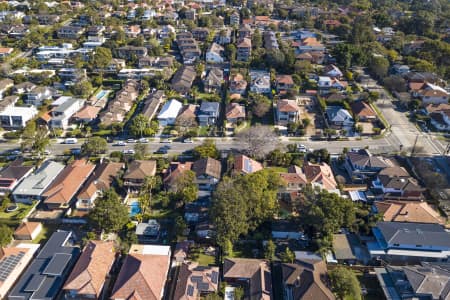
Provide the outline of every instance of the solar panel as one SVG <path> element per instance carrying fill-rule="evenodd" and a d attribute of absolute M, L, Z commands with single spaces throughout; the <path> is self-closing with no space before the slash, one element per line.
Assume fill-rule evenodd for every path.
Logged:
<path fill-rule="evenodd" d="M 22 253 L 17 254 L 19 255 L 11 255 L 5 258 L 1 261 L 0 262 L 0 280 L 5 280 L 15 268 L 17 266 L 24 254 L 24 252 Z"/>
<path fill-rule="evenodd" d="M 211 281 L 216 284 L 218 283 L 218 277 L 219 273 L 215 271 L 213 271 L 211 275 Z"/>
<path fill-rule="evenodd" d="M 41 274 L 58 276 L 62 275 L 62 274 L 68 263 L 71 259 L 73 257 L 69 254 L 61 253 L 56 253 L 52 258 L 49 263 L 45 269 Z"/>
<path fill-rule="evenodd" d="M 31 279 L 26 286 L 24 290 L 24 291 L 29 292 L 33 292 L 39 289 L 39 288 L 46 277 L 47 276 L 45 276 L 38 274 L 34 274 Z"/>
<path fill-rule="evenodd" d="M 194 286 L 190 285 L 188 286 L 187 295 L 190 296 L 194 296 Z"/>
<path fill-rule="evenodd" d="M 192 282 L 201 282 L 203 281 L 203 277 L 201 276 L 192 276 L 191 279 Z"/>
<path fill-rule="evenodd" d="M 199 282 L 197 285 L 198 290 L 203 291 L 208 291 L 209 289 L 209 284 L 207 283 Z"/>

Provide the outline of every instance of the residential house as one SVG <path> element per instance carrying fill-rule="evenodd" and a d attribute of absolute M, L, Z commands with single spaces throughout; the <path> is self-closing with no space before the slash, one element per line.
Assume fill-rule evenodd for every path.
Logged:
<path fill-rule="evenodd" d="M 170 256 L 171 258 L 170 246 L 154 245 L 132 245 L 128 254 L 125 259 L 113 288 L 110 299 L 114 300 L 129 299 L 155 299 L 159 300 L 163 298 L 165 286 L 170 265 Z"/>
<path fill-rule="evenodd" d="M 325 57 L 325 53 L 321 51 L 312 51 L 308 52 L 303 52 L 297 55 L 296 58 L 298 60 L 304 61 L 308 61 L 313 64 L 318 64 L 320 65 L 324 63 Z"/>
<path fill-rule="evenodd" d="M 176 41 L 181 54 L 183 58 L 183 62 L 186 64 L 188 63 L 192 63 L 201 56 L 201 51 L 196 40 L 193 37 L 192 33 L 188 32 L 181 32 L 177 34 L 177 38 Z"/>
<path fill-rule="evenodd" d="M 124 163 L 108 162 L 101 162 L 95 169 L 80 191 L 77 196 L 76 209 L 81 210 L 90 210 L 95 206 L 95 202 L 97 198 L 102 196 L 102 193 L 110 189 L 112 185 L 114 180 L 119 173 L 124 167 Z"/>
<path fill-rule="evenodd" d="M 410 69 L 408 65 L 394 64 L 392 68 L 394 73 L 400 75 L 402 75 L 410 72 Z"/>
<path fill-rule="evenodd" d="M 374 202 L 372 210 L 376 213 L 382 216 L 382 220 L 386 222 L 401 222 L 424 223 L 439 224 L 444 226 L 446 222 L 445 218 L 441 216 L 439 212 L 426 202 L 410 201 L 403 201 L 387 200 L 385 201 L 378 201 Z"/>
<path fill-rule="evenodd" d="M 38 86 L 33 83 L 26 81 L 28 82 L 24 82 L 14 85 L 14 86 L 12 90 L 13 94 L 18 95 L 26 94 L 34 90 Z"/>
<path fill-rule="evenodd" d="M 423 105 L 434 104 L 447 104 L 449 100 L 449 93 L 444 89 L 439 86 L 432 84 L 427 82 L 418 93 L 418 96 L 421 98 Z"/>
<path fill-rule="evenodd" d="M 173 67 L 174 60 L 173 57 L 169 56 L 160 56 L 156 57 L 144 56 L 139 59 L 138 63 L 138 67 L 141 68 L 151 67 L 158 68 L 169 68 Z"/>
<path fill-rule="evenodd" d="M 279 125 L 286 125 L 290 123 L 297 123 L 300 119 L 300 109 L 297 104 L 297 100 L 290 100 L 285 99 L 281 100 L 277 100 L 277 108 L 276 112 L 277 116 L 277 121 Z"/>
<path fill-rule="evenodd" d="M 72 116 L 76 113 L 84 106 L 85 100 L 81 99 L 69 98 L 64 102 L 60 105 L 54 108 L 50 112 L 51 118 L 48 124 L 50 128 L 56 128 L 67 129 L 69 125 L 69 122 Z"/>
<path fill-rule="evenodd" d="M 361 122 L 372 122 L 376 120 L 378 118 L 376 113 L 369 104 L 368 104 L 364 101 L 354 101 L 354 102 L 350 104 L 351 109 L 354 116 Z"/>
<path fill-rule="evenodd" d="M 333 234 L 333 239 L 332 243 L 333 253 L 334 254 L 333 259 L 339 263 L 352 265 L 356 263 L 358 259 L 355 253 L 355 249 L 354 245 L 358 242 L 356 242 L 357 237 L 353 234 L 342 233 L 338 234 Z"/>
<path fill-rule="evenodd" d="M 80 250 L 78 247 L 73 247 L 70 242 L 73 233 L 69 231 L 58 231 L 52 234 L 39 253 L 32 261 L 26 270 L 14 286 L 7 298 L 8 300 L 23 299 L 25 300 L 40 299 L 56 300 L 65 280 L 78 257 Z"/>
<path fill-rule="evenodd" d="M 228 26 L 217 31 L 216 35 L 215 36 L 214 41 L 220 45 L 226 45 L 231 43 L 232 41 L 232 30 Z"/>
<path fill-rule="evenodd" d="M 322 52 L 326 50 L 325 46 L 314 37 L 306 37 L 300 41 L 298 48 L 298 50 L 300 53 L 307 52 L 313 52 L 317 51 Z"/>
<path fill-rule="evenodd" d="M 193 104 L 189 104 L 184 106 L 176 118 L 175 123 L 178 127 L 179 125 L 180 130 L 184 130 L 186 131 L 190 129 L 196 128 L 198 126 L 197 117 L 199 106 Z"/>
<path fill-rule="evenodd" d="M 234 157 L 232 168 L 233 173 L 238 174 L 248 174 L 257 172 L 263 169 L 263 165 L 257 161 L 254 160 L 244 155 L 240 154 Z"/>
<path fill-rule="evenodd" d="M 2 99 L 5 95 L 8 90 L 12 87 L 14 86 L 14 81 L 10 79 L 6 78 L 7 79 L 1 79 L 0 82 L 0 99 Z"/>
<path fill-rule="evenodd" d="M 445 103 L 445 104 L 440 103 L 442 104 L 430 104 L 426 106 L 425 110 L 427 114 L 430 118 L 430 122 L 434 127 L 435 128 L 440 131 L 450 131 L 450 105 Z"/>
<path fill-rule="evenodd" d="M 0 48 L 0 60 L 2 60 L 7 57 L 11 55 L 13 53 L 14 49 L 15 48 L 1 47 Z"/>
<path fill-rule="evenodd" d="M 2 99 L 0 99 L 0 112 L 2 112 L 8 109 L 13 108 L 20 98 L 18 97 L 20 96 L 13 95 L 11 96 L 7 96 Z"/>
<path fill-rule="evenodd" d="M 11 106 L 3 110 L 0 114 L 0 127 L 7 129 L 20 129 L 26 126 L 26 123 L 34 118 L 39 113 L 35 107 L 21 107 Z"/>
<path fill-rule="evenodd" d="M 139 94 L 139 84 L 137 80 L 128 79 L 125 83 L 120 91 L 116 93 L 116 95 L 114 99 L 108 102 L 106 109 L 100 113 L 100 120 L 102 124 L 108 126 L 114 123 L 119 123 L 123 121 L 126 115 L 130 110 L 134 102 L 137 98 Z"/>
<path fill-rule="evenodd" d="M 72 116 L 72 119 L 77 123 L 87 124 L 92 122 L 97 119 L 102 108 L 97 106 L 87 105 L 86 105 L 82 108 Z"/>
<path fill-rule="evenodd" d="M 172 36 L 170 35 L 175 35 L 176 32 L 174 27 L 173 26 L 169 24 L 170 25 L 166 25 L 162 26 L 161 30 L 159 31 L 159 35 L 160 39 L 170 38 Z"/>
<path fill-rule="evenodd" d="M 18 282 L 21 275 L 25 271 L 29 264 L 33 259 L 40 246 L 39 244 L 25 243 L 18 243 L 17 245 L 10 247 L 4 247 L 0 248 L 0 299 L 8 299 L 7 295 L 14 285 Z"/>
<path fill-rule="evenodd" d="M 24 91 L 26 94 L 24 101 L 27 104 L 37 106 L 35 107 L 42 105 L 42 104 L 44 100 L 51 99 L 55 93 L 55 92 L 52 88 L 46 87 L 39 87 L 31 88 L 30 86 L 31 90 L 27 91 L 24 88 Z"/>
<path fill-rule="evenodd" d="M 385 168 L 394 166 L 393 162 L 390 160 L 381 156 L 373 156 L 371 152 L 367 149 L 360 149 L 356 151 L 349 151 L 346 155 L 345 162 L 344 166 L 352 180 L 363 180 L 374 177 L 380 171 Z"/>
<path fill-rule="evenodd" d="M 129 163 L 126 171 L 123 177 L 124 187 L 131 191 L 138 191 L 144 184 L 147 177 L 155 176 L 156 172 L 156 161 L 152 160 L 148 161 L 144 160 L 135 160 Z"/>
<path fill-rule="evenodd" d="M 190 225 L 194 225 L 203 224 L 209 220 L 209 209 L 208 204 L 203 202 L 204 201 L 197 201 L 195 202 L 186 204 L 184 208 L 184 218 L 186 222 Z M 198 235 L 204 237 L 209 236 L 209 232 L 207 231 L 209 227 L 205 226 L 207 232 L 203 235 L 202 234 Z M 199 196 L 203 194 L 199 193 Z"/>
<path fill-rule="evenodd" d="M 58 70 L 58 76 L 61 80 L 61 81 L 65 82 L 69 85 L 71 85 L 77 82 L 87 79 L 87 76 L 86 69 L 68 68 L 62 68 Z"/>
<path fill-rule="evenodd" d="M 180 112 L 182 108 L 182 103 L 174 99 L 172 99 L 165 103 L 157 117 L 160 126 L 174 125 L 178 115 Z"/>
<path fill-rule="evenodd" d="M 220 108 L 220 103 L 218 102 L 211 102 L 203 101 L 200 106 L 197 116 L 199 121 L 199 125 L 202 126 L 208 126 L 215 125 L 217 122 L 219 116 Z"/>
<path fill-rule="evenodd" d="M 208 93 L 216 93 L 221 91 L 222 85 L 224 80 L 223 77 L 223 70 L 219 68 L 214 67 L 209 70 L 207 74 L 203 80 L 204 91 Z"/>
<path fill-rule="evenodd" d="M 210 30 L 208 28 L 202 27 L 198 27 L 191 30 L 191 31 L 193 38 L 199 41 L 205 41 L 209 35 L 210 34 Z"/>
<path fill-rule="evenodd" d="M 85 246 L 81 255 L 65 283 L 62 290 L 63 290 L 66 299 L 82 300 L 83 299 L 99 299 L 105 291 L 107 287 L 105 285 L 107 279 L 116 259 L 116 254 L 113 242 L 109 241 L 89 240 Z"/>
<path fill-rule="evenodd" d="M 205 296 L 208 294 L 217 292 L 220 274 L 219 271 L 219 267 L 210 266 L 208 267 L 200 266 L 195 262 L 190 263 L 185 263 L 181 264 L 174 295 L 174 299 L 184 300 L 197 299 L 201 296 Z"/>
<path fill-rule="evenodd" d="M 252 44 L 250 39 L 248 38 L 243 38 L 238 42 L 237 47 L 237 60 L 240 61 L 247 61 L 250 59 L 251 55 Z"/>
<path fill-rule="evenodd" d="M 213 42 L 209 48 L 206 53 L 206 62 L 211 63 L 223 63 L 224 61 L 223 55 L 224 49 L 221 45 L 218 44 Z"/>
<path fill-rule="evenodd" d="M 196 20 L 197 18 L 197 13 L 195 9 L 189 9 L 185 11 L 185 18 L 188 20 Z"/>
<path fill-rule="evenodd" d="M 196 182 L 200 190 L 212 190 L 219 181 L 221 177 L 221 165 L 220 161 L 207 157 L 209 158 L 203 158 L 196 161 L 194 163 L 192 166 L 192 171 L 194 171 L 196 175 Z"/>
<path fill-rule="evenodd" d="M 160 90 L 157 90 L 149 95 L 145 101 L 144 103 L 144 107 L 142 110 L 142 114 L 150 120 L 152 120 L 156 114 L 160 106 L 165 99 L 166 97 L 164 91 Z"/>
<path fill-rule="evenodd" d="M 239 258 L 225 258 L 223 266 L 223 277 L 225 282 L 234 285 L 239 285 L 245 288 L 244 294 L 247 299 L 255 299 L 268 300 L 273 299 L 272 293 L 271 274 L 269 264 L 266 260 Z"/>
<path fill-rule="evenodd" d="M 55 210 L 66 209 L 70 207 L 76 194 L 93 171 L 96 165 L 94 165 L 84 159 L 80 159 L 73 162 L 65 167 L 58 175 L 48 187 L 42 195 L 44 199 L 43 203 L 48 210 Z"/>
<path fill-rule="evenodd" d="M 226 121 L 231 124 L 236 124 L 245 120 L 246 116 L 246 113 L 245 106 L 235 102 L 234 102 L 227 104 L 225 113 Z"/>
<path fill-rule="evenodd" d="M 438 224 L 422 223 L 388 222 L 379 222 L 372 229 L 376 241 L 367 243 L 368 250 L 372 258 L 382 259 L 387 262 L 404 264 L 425 261 L 447 261 L 450 256 L 450 232 L 446 231 L 444 227 Z"/>
<path fill-rule="evenodd" d="M 179 263 L 187 262 L 186 261 L 191 248 L 195 245 L 194 241 L 190 240 L 185 240 L 176 243 L 174 252 L 173 253 L 173 260 Z"/>
<path fill-rule="evenodd" d="M 58 29 L 57 34 L 58 38 L 63 39 L 79 39 L 84 32 L 85 32 L 85 28 L 84 27 L 74 26 L 63 26 Z"/>
<path fill-rule="evenodd" d="M 124 46 L 116 49 L 116 54 L 118 58 L 126 59 L 130 59 L 135 56 L 135 57 L 140 58 L 146 56 L 147 56 L 148 51 L 146 47 L 130 46 Z"/>
<path fill-rule="evenodd" d="M 34 166 L 29 164 L 28 166 L 23 164 L 23 160 L 17 159 L 6 166 L 0 170 L 0 194 L 4 195 L 10 192 L 25 178 L 32 173 Z"/>
<path fill-rule="evenodd" d="M 252 31 L 252 29 L 249 24 L 242 24 L 238 31 L 238 36 L 241 40 L 245 38 L 251 39 Z"/>
<path fill-rule="evenodd" d="M 341 107 L 337 106 L 330 106 L 326 108 L 326 112 L 325 113 L 328 120 L 330 126 L 338 128 L 345 128 L 350 129 L 352 128 L 354 124 L 354 120 L 351 114 L 345 109 Z"/>
<path fill-rule="evenodd" d="M 247 87 L 247 81 L 245 80 L 243 75 L 239 73 L 237 73 L 237 74 L 231 77 L 229 85 L 230 93 L 231 95 L 236 94 L 241 95 L 245 94 Z"/>
<path fill-rule="evenodd" d="M 277 75 L 276 78 L 276 86 L 277 92 L 286 92 L 291 91 L 294 87 L 294 82 L 291 75 Z"/>
<path fill-rule="evenodd" d="M 234 11 L 230 16 L 230 25 L 233 26 L 238 26 L 240 23 L 240 16 L 238 12 L 236 11 Z"/>
<path fill-rule="evenodd" d="M 139 25 L 133 25 L 129 26 L 125 26 L 125 35 L 130 38 L 137 38 L 141 33 L 141 29 Z"/>
<path fill-rule="evenodd" d="M 179 176 L 186 171 L 191 170 L 192 166 L 192 162 L 187 162 L 183 163 L 179 162 L 171 162 L 169 166 L 163 175 L 163 184 L 164 184 L 166 188 L 170 189 L 170 188 L 176 181 L 178 177 Z"/>
<path fill-rule="evenodd" d="M 193 83 L 196 77 L 196 72 L 193 66 L 183 66 L 176 72 L 172 79 L 171 84 L 172 89 L 181 94 L 185 95 L 189 93 Z"/>
<path fill-rule="evenodd" d="M 323 72 L 325 76 L 327 76 L 333 79 L 341 79 L 343 76 L 343 74 L 341 70 L 336 66 L 332 64 L 330 65 L 328 65 L 325 67 Z"/>
<path fill-rule="evenodd" d="M 42 223 L 38 222 L 34 222 L 24 221 L 19 226 L 16 230 L 15 230 L 13 235 L 15 240 L 34 240 L 39 235 L 43 228 Z"/>
<path fill-rule="evenodd" d="M 154 242 L 158 240 L 160 235 L 160 225 L 157 220 L 153 219 L 149 219 L 146 223 L 138 223 L 136 226 L 135 233 L 140 244 L 144 244 Z"/>
<path fill-rule="evenodd" d="M 265 31 L 263 34 L 264 48 L 268 51 L 274 51 L 279 49 L 279 47 L 278 42 L 276 37 L 275 32 L 271 31 Z"/>
<path fill-rule="evenodd" d="M 300 232 L 300 227 L 292 222 L 287 220 L 277 220 L 272 222 L 271 227 L 271 235 L 272 239 L 279 239 L 286 240 L 290 239 L 299 240 L 305 240 L 306 238 L 303 232 L 301 230 Z"/>
<path fill-rule="evenodd" d="M 42 194 L 64 168 L 64 166 L 60 163 L 52 161 L 45 161 L 33 174 L 27 177 L 20 183 L 17 186 L 12 192 L 12 196 L 15 202 L 22 203 L 31 204 L 33 200 L 42 200 Z"/>
<path fill-rule="evenodd" d="M 390 300 L 401 299 L 448 299 L 450 296 L 450 271 L 448 267 L 448 263 L 439 263 L 421 262 L 417 265 L 399 266 L 395 266 L 389 265 L 385 267 L 375 268 L 376 275 L 386 299 Z"/>
<path fill-rule="evenodd" d="M 271 90 L 270 73 L 266 71 L 263 71 L 251 70 L 249 75 L 250 75 L 251 80 L 250 91 L 254 93 L 265 94 L 270 94 Z"/>
<path fill-rule="evenodd" d="M 208 221 L 206 221 L 196 224 L 195 228 L 195 232 L 198 238 L 208 240 L 214 238 L 216 234 L 215 227 L 213 224 Z"/>
<path fill-rule="evenodd" d="M 301 299 L 330 300 L 334 300 L 335 296 L 330 289 L 330 283 L 327 277 L 327 267 L 325 262 L 320 257 L 317 259 L 310 259 L 309 257 L 306 259 L 296 259 L 296 263 L 285 263 L 281 264 L 283 289 L 283 299 L 290 300 Z"/>
<path fill-rule="evenodd" d="M 402 167 L 395 166 L 385 168 L 379 172 L 376 178 L 372 183 L 372 187 L 374 188 L 374 191 L 380 199 L 405 200 L 421 200 L 423 197 L 422 193 L 424 190 L 418 183 L 415 179 L 411 177 L 409 173 Z"/>

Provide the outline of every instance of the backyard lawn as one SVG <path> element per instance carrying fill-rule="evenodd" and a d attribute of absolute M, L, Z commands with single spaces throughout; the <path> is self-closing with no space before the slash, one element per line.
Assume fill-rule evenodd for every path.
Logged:
<path fill-rule="evenodd" d="M 200 266 L 204 266 L 215 265 L 216 263 L 216 257 L 211 255 L 206 255 L 203 250 L 202 248 L 195 248 L 190 251 L 190 258 L 194 261 L 198 262 Z"/>
<path fill-rule="evenodd" d="M 0 211 L 0 223 L 2 223 L 10 225 L 18 225 L 21 221 L 29 212 L 36 204 L 29 205 L 20 203 L 17 203 L 18 207 L 18 209 L 12 212 Z"/>

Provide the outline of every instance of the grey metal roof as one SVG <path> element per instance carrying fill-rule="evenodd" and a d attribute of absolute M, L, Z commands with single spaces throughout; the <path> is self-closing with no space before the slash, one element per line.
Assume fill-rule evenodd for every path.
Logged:
<path fill-rule="evenodd" d="M 202 112 L 218 112 L 220 104 L 217 102 L 210 102 L 204 101 L 201 103 L 200 110 Z"/>

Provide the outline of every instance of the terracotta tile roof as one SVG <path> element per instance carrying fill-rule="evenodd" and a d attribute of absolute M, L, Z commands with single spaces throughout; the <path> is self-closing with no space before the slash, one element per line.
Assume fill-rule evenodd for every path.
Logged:
<path fill-rule="evenodd" d="M 238 44 L 237 47 L 240 48 L 251 48 L 252 46 L 251 40 L 247 38 L 243 38 Z"/>
<path fill-rule="evenodd" d="M 81 110 L 76 113 L 73 117 L 79 119 L 95 119 L 100 111 L 102 109 L 99 107 L 89 105 L 85 105 Z"/>
<path fill-rule="evenodd" d="M 19 225 L 19 227 L 15 230 L 14 235 L 15 236 L 31 236 L 38 227 L 42 225 L 41 224 L 40 222 L 24 222 Z"/>
<path fill-rule="evenodd" d="M 169 167 L 164 174 L 164 177 L 163 182 L 168 186 L 170 186 L 179 175 L 186 171 L 191 170 L 193 162 L 187 162 L 183 163 L 179 162 L 171 162 Z"/>
<path fill-rule="evenodd" d="M 305 185 L 308 183 L 306 178 L 303 173 L 280 173 L 280 176 L 283 181 L 287 184 L 300 184 Z"/>
<path fill-rule="evenodd" d="M 236 155 L 234 159 L 234 171 L 246 174 L 257 172 L 263 169 L 263 165 L 257 161 L 254 160 L 244 155 Z"/>
<path fill-rule="evenodd" d="M 426 223 L 434 223 L 444 225 L 446 220 L 426 202 L 408 201 L 383 201 L 381 202 L 375 202 L 378 212 L 383 215 L 383 221 L 396 222 L 403 222 Z"/>
<path fill-rule="evenodd" d="M 110 188 L 114 178 L 118 173 L 124 166 L 124 163 L 106 162 L 103 163 L 99 164 L 91 175 L 86 183 L 79 193 L 77 197 L 83 199 L 89 199 L 98 191 L 104 191 Z"/>
<path fill-rule="evenodd" d="M 304 46 L 323 46 L 316 38 L 312 37 L 307 37 L 301 41 L 301 45 Z"/>
<path fill-rule="evenodd" d="M 75 194 L 92 172 L 96 166 L 84 159 L 79 159 L 81 160 L 76 160 L 71 164 L 65 167 L 62 172 L 58 175 L 52 183 L 46 190 L 43 194 L 45 204 L 68 204 L 74 196 Z"/>
<path fill-rule="evenodd" d="M 234 103 L 229 103 L 226 108 L 226 118 L 229 119 L 245 118 L 245 107 L 241 105 L 238 103 L 232 102 Z"/>
<path fill-rule="evenodd" d="M 319 164 L 313 164 L 307 161 L 303 167 L 303 171 L 307 179 L 308 183 L 318 183 L 322 185 L 324 189 L 329 190 L 333 190 L 337 188 L 337 184 L 334 178 L 333 173 L 329 165 L 323 162 Z"/>
<path fill-rule="evenodd" d="M 148 161 L 144 160 L 135 160 L 128 165 L 128 168 L 124 176 L 124 179 L 143 179 L 148 176 L 155 176 L 156 172 L 156 161 L 150 160 Z"/>
<path fill-rule="evenodd" d="M 279 100 L 277 103 L 277 107 L 278 111 L 283 112 L 299 112 L 300 109 L 299 108 L 295 100 L 291 100 L 283 99 L 284 100 Z"/>
<path fill-rule="evenodd" d="M 0 54 L 7 54 L 12 53 L 14 49 L 12 48 L 10 48 L 0 47 Z"/>
<path fill-rule="evenodd" d="M 114 247 L 113 242 L 95 241 L 89 241 L 84 249 L 73 270 L 69 276 L 63 288 L 65 290 L 75 290 L 78 295 L 93 295 L 97 298 L 100 296 L 105 280 L 115 260 L 116 255 L 113 248 Z"/>
<path fill-rule="evenodd" d="M 279 83 L 287 84 L 292 85 L 294 84 L 294 82 L 291 75 L 277 75 L 276 77 L 276 81 Z"/>
<path fill-rule="evenodd" d="M 216 292 L 218 288 L 219 272 L 219 267 L 208 267 L 198 266 L 198 263 L 183 263 L 180 267 L 180 271 L 177 279 L 177 283 L 175 292 L 174 299 L 183 300 L 195 300 L 199 299 L 200 294 L 212 293 Z"/>
<path fill-rule="evenodd" d="M 373 110 L 366 102 L 362 101 L 356 101 L 351 104 L 351 108 L 353 113 L 358 116 L 361 117 L 376 118 L 377 115 L 376 114 Z"/>
<path fill-rule="evenodd" d="M 111 299 L 161 300 L 170 263 L 170 258 L 165 255 L 159 255 L 137 254 L 132 253 L 128 255 L 125 259 L 113 289 Z"/>

